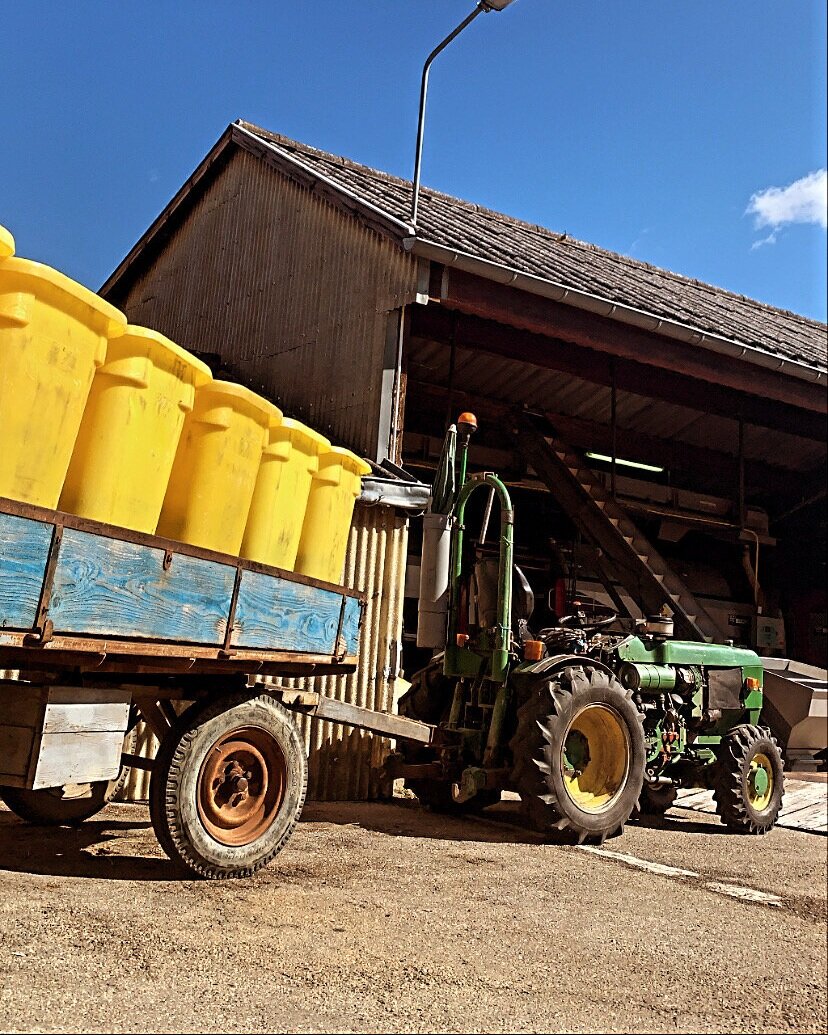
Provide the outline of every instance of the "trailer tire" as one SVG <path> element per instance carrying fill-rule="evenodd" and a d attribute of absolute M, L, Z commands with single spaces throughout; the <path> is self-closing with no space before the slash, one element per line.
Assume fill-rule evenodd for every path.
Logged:
<path fill-rule="evenodd" d="M 122 766 L 118 776 L 112 780 L 34 790 L 8 787 L 0 787 L 0 799 L 20 818 L 34 825 L 78 825 L 102 811 L 124 785 L 129 772 L 129 767 Z M 124 753 L 134 753 L 137 741 L 136 731 L 132 729 L 126 733 L 123 748 Z"/>
<path fill-rule="evenodd" d="M 273 860 L 288 841 L 302 812 L 307 788 L 307 763 L 302 738 L 291 713 L 270 696 L 239 692 L 206 702 L 197 702 L 181 715 L 160 746 L 150 785 L 150 814 L 158 841 L 172 860 L 199 876 L 212 879 L 250 876 Z"/>
<path fill-rule="evenodd" d="M 733 831 L 757 835 L 766 833 L 775 825 L 782 803 L 784 788 L 783 761 L 777 742 L 767 729 L 746 724 L 732 728 L 722 739 L 718 752 L 718 762 L 714 779 L 714 797 L 717 811 L 723 823 Z"/>
<path fill-rule="evenodd" d="M 531 681 L 526 698 L 517 713 L 518 726 L 510 744 L 513 760 L 512 785 L 520 794 L 530 823 L 542 832 L 567 831 L 580 843 L 589 838 L 600 842 L 621 831 L 636 807 L 642 790 L 646 753 L 641 714 L 631 700 L 631 695 L 609 671 L 586 664 L 570 666 Z"/>

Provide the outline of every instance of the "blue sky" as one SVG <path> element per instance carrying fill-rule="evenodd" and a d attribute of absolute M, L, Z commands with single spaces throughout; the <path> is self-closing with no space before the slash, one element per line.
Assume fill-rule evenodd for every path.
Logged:
<path fill-rule="evenodd" d="M 826 248 L 824 180 L 813 176 L 826 168 L 826 5 L 810 0 L 641 0 L 565 3 L 554 0 L 518 0 L 503 13 L 482 15 L 437 60 L 432 71 L 423 177 L 426 184 L 635 257 L 822 320 L 826 317 Z M 411 176 L 420 70 L 427 52 L 473 7 L 473 0 L 169 0 L 42 2 L 4 0 L 3 103 L 0 107 L 0 221 L 16 234 L 19 254 L 48 262 L 93 287 L 98 287 L 236 116 L 399 175 Z"/>

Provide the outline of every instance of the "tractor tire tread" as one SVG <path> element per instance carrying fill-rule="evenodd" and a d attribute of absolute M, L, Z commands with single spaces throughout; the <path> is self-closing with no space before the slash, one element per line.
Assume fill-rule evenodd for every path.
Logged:
<path fill-rule="evenodd" d="M 718 761 L 714 782 L 713 798 L 721 820 L 730 830 L 753 835 L 764 835 L 775 825 L 781 807 L 784 791 L 783 763 L 778 743 L 768 730 L 755 725 L 745 724 L 733 728 L 722 739 L 718 753 Z M 770 758 L 774 767 L 774 790 L 768 807 L 760 813 L 752 807 L 747 797 L 746 772 L 753 755 L 761 751 Z"/>
<path fill-rule="evenodd" d="M 569 834 L 581 843 L 588 838 L 603 841 L 621 830 L 638 804 L 644 768 L 643 716 L 630 701 L 632 691 L 624 687 L 607 672 L 596 666 L 568 665 L 564 669 L 538 677 L 535 687 L 518 709 L 516 730 L 509 744 L 513 762 L 510 784 L 520 793 L 527 818 L 531 825 L 545 833 L 560 832 Z M 574 699 L 593 696 L 614 698 L 615 709 L 626 721 L 631 740 L 632 758 L 627 780 L 617 803 L 608 812 L 606 826 L 597 821 L 586 823 L 574 815 L 576 809 L 568 809 L 555 787 L 552 771 L 553 746 L 563 738 L 566 718 L 572 711 Z"/>

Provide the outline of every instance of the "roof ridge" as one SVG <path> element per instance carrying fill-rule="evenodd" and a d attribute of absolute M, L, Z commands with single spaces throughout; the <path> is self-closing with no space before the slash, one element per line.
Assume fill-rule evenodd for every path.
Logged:
<path fill-rule="evenodd" d="M 602 246 L 545 226 L 525 220 L 434 188 L 423 186 L 421 190 L 423 196 L 439 199 L 486 217 L 491 217 L 499 222 L 533 232 L 543 239 L 553 241 L 558 244 L 570 244 L 615 259 L 639 269 L 674 279 L 734 300 L 745 302 L 769 312 L 792 319 L 801 324 L 817 328 L 828 328 L 826 324 L 821 321 L 746 295 Z M 326 162 L 367 173 L 381 180 L 402 187 L 412 187 L 412 181 L 372 167 L 345 156 L 335 154 L 258 126 L 245 120 L 239 119 L 235 123 L 285 149 L 315 156 Z M 399 218 L 398 213 L 388 212 L 391 217 Z"/>

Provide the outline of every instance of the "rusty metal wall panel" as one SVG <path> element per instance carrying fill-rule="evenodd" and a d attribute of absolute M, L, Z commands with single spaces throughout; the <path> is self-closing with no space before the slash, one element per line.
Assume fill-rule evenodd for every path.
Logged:
<path fill-rule="evenodd" d="M 270 396 L 292 414 L 368 456 L 376 456 L 389 314 L 416 297 L 416 260 L 391 241 L 245 152 L 237 152 L 210 184 L 146 270 L 130 288 L 122 305 L 131 321 L 157 328 L 190 350 L 219 355 L 230 373 L 252 388 Z"/>
<path fill-rule="evenodd" d="M 397 678 L 400 674 L 403 596 L 408 534 L 407 519 L 389 507 L 356 507 L 347 553 L 345 583 L 366 593 L 367 602 L 362 623 L 359 670 L 350 676 L 282 680 L 283 685 L 307 687 L 348 703 L 391 712 L 397 700 Z M 390 745 L 388 739 L 327 722 L 302 719 L 301 725 L 309 755 L 309 796 L 319 800 L 365 800 L 376 797 L 381 789 L 375 767 L 381 763 Z M 145 800 L 149 792 L 149 773 L 132 769 L 120 797 L 125 800 Z M 158 743 L 143 723 L 139 725 L 139 755 L 153 757 Z"/>

